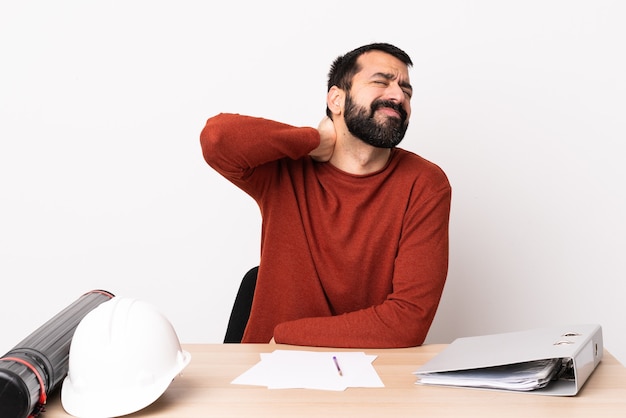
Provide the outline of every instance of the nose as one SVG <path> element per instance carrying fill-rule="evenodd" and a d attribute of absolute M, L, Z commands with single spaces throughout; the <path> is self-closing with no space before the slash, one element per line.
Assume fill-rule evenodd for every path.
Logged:
<path fill-rule="evenodd" d="M 407 98 L 405 93 L 401 86 L 397 83 L 390 83 L 386 92 L 387 99 L 402 104 Z"/>
<path fill-rule="evenodd" d="M 411 112 L 410 96 L 406 92 L 398 83 L 391 83 L 387 88 L 385 93 L 386 99 L 397 104 L 402 107 L 405 111 L 408 117 L 410 116 Z"/>

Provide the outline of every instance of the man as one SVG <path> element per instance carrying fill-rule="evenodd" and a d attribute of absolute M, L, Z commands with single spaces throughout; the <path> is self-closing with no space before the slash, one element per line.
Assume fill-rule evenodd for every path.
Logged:
<path fill-rule="evenodd" d="M 440 168 L 415 154 L 396 147 L 404 137 L 411 112 L 410 102 L 412 91 L 408 71 L 413 62 L 405 52 L 390 44 L 376 43 L 358 48 L 336 59 L 329 74 L 326 115 L 317 128 L 292 126 L 264 119 L 223 113 L 209 119 L 200 136 L 203 153 L 207 163 L 257 201 L 262 215 L 261 257 L 252 309 L 242 342 L 269 342 L 313 346 L 383 348 L 422 345 L 434 317 L 444 287 L 448 263 L 448 227 L 451 193 L 449 182 Z"/>

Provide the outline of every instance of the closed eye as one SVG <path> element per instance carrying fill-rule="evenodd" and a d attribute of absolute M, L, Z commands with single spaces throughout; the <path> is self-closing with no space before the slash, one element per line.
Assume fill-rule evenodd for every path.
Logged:
<path fill-rule="evenodd" d="M 372 79 L 372 83 L 378 85 L 386 87 L 390 84 L 391 80 L 395 80 L 395 76 L 392 74 L 380 73 L 376 73 Z M 399 84 L 401 89 L 402 89 L 405 96 L 410 99 L 412 97 L 413 91 L 412 86 L 407 82 L 400 81 Z"/>

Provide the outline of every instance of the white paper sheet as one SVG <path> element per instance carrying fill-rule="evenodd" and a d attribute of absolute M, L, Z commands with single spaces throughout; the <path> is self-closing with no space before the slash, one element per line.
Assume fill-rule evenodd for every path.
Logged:
<path fill-rule="evenodd" d="M 303 388 L 310 389 L 342 391 L 349 387 L 380 387 L 384 386 L 372 364 L 376 357 L 362 352 L 319 352 L 295 350 L 275 350 L 274 352 L 261 354 L 261 361 L 232 381 L 233 384 L 258 385 L 265 386 L 271 389 Z M 333 357 L 335 357 L 342 373 L 340 375 Z"/>

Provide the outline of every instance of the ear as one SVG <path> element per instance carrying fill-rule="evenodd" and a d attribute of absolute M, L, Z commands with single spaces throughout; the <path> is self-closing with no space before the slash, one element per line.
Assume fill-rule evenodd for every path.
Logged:
<path fill-rule="evenodd" d="M 344 100 L 345 96 L 343 90 L 334 85 L 327 93 L 327 105 L 330 110 L 334 114 L 338 115 L 342 113 L 344 104 Z"/>

